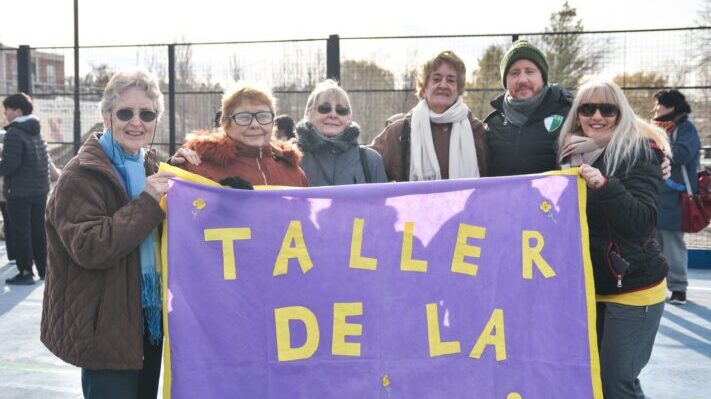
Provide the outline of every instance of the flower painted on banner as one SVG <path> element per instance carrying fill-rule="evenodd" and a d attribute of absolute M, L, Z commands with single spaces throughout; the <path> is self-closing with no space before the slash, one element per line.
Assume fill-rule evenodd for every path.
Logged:
<path fill-rule="evenodd" d="M 382 379 L 382 385 L 386 391 L 389 399 L 391 396 L 391 382 L 389 377 L 387 374 L 383 374 Z"/>
<path fill-rule="evenodd" d="M 206 204 L 205 200 L 202 198 L 197 198 L 192 202 L 193 208 L 192 212 L 194 217 L 196 217 L 198 212 L 201 210 L 205 208 Z"/>
<path fill-rule="evenodd" d="M 543 200 L 540 205 L 539 208 L 542 212 L 548 216 L 554 223 L 557 223 L 556 218 L 555 220 L 554 212 L 550 212 L 553 208 L 552 204 L 548 201 L 547 200 Z"/>

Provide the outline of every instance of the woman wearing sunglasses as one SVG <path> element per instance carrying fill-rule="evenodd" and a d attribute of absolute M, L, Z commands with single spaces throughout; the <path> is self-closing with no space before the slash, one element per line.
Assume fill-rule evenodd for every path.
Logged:
<path fill-rule="evenodd" d="M 163 110 L 163 98 L 156 78 L 144 71 L 123 71 L 113 75 L 106 86 L 100 105 L 105 131 L 88 137 L 77 155 L 66 166 L 48 202 L 46 224 L 49 262 L 46 277 L 40 339 L 57 357 L 82 369 L 82 387 L 85 398 L 155 398 L 157 394 L 162 350 L 161 319 L 161 287 L 155 250 L 156 228 L 165 216 L 158 203 L 162 195 L 168 191 L 168 173 L 156 172 L 155 151 L 144 151 L 154 136 L 158 120 Z"/>
<path fill-rule="evenodd" d="M 666 291 L 667 265 L 655 236 L 655 232 L 662 180 L 660 165 L 664 152 L 668 157 L 669 147 L 662 132 L 636 116 L 620 88 L 612 82 L 592 82 L 581 87 L 561 131 L 559 142 L 561 166 L 580 167 L 580 174 L 587 183 L 587 215 L 590 247 L 597 301 L 597 327 L 602 385 L 605 398 L 644 398 L 638 376 L 650 357 L 663 310 Z"/>
<path fill-rule="evenodd" d="M 329 79 L 318 84 L 308 98 L 303 120 L 296 127 L 299 146 L 304 154 L 301 164 L 311 186 L 326 186 L 350 184 L 387 182 L 387 178 L 381 156 L 376 151 L 358 144 L 360 129 L 358 125 L 352 121 L 352 111 L 348 94 L 334 81 Z"/>
<path fill-rule="evenodd" d="M 241 85 L 234 90 L 224 94 L 222 101 L 221 127 L 217 133 L 199 132 L 189 135 L 184 145 L 170 161 L 189 171 L 219 182 L 229 178 L 239 177 L 254 185 L 271 185 L 304 187 L 308 185 L 305 175 L 299 166 L 301 152 L 289 141 L 280 141 L 272 137 L 275 111 L 275 100 L 269 90 L 247 85 Z"/>

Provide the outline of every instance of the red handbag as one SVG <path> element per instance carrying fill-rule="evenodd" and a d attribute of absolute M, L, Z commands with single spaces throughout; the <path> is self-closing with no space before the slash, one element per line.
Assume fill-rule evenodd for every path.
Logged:
<path fill-rule="evenodd" d="M 698 172 L 697 176 L 699 189 L 697 194 L 692 193 L 688 175 L 686 168 L 683 164 L 681 168 L 685 183 L 686 191 L 680 193 L 681 207 L 681 227 L 683 232 L 694 233 L 698 232 L 706 228 L 711 220 L 711 178 L 705 170 Z"/>

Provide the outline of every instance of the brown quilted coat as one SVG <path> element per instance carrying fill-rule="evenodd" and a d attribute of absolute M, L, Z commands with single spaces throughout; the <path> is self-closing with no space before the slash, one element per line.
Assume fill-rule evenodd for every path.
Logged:
<path fill-rule="evenodd" d="M 46 225 L 48 244 L 48 258 L 41 326 L 41 341 L 59 358 L 78 367 L 93 369 L 141 369 L 143 365 L 142 315 L 141 310 L 139 244 L 162 221 L 164 214 L 155 200 L 145 192 L 130 202 L 118 177 L 98 141 L 99 135 L 93 135 L 87 140 L 76 157 L 68 163 L 47 204 Z M 153 155 L 146 163 L 147 174 L 155 173 L 155 163 Z"/>

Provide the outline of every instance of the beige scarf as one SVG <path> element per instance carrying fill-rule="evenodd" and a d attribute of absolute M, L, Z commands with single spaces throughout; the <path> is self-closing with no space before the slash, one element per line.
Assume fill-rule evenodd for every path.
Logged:
<path fill-rule="evenodd" d="M 441 124 L 452 123 L 452 130 L 450 138 L 449 159 L 449 179 L 479 177 L 479 171 L 472 129 L 468 117 L 469 110 L 460 96 L 456 102 L 442 114 L 437 114 L 430 109 L 425 99 L 421 100 L 415 108 L 412 115 L 411 144 L 410 181 L 437 180 L 441 179 L 441 173 L 434 147 L 430 122 Z"/>
<path fill-rule="evenodd" d="M 596 141 L 590 137 L 574 135 L 571 135 L 566 138 L 566 143 L 560 156 L 559 161 L 562 168 L 571 167 L 577 167 L 583 164 L 592 165 L 604 151 L 611 138 L 611 131 L 609 135 Z"/>

